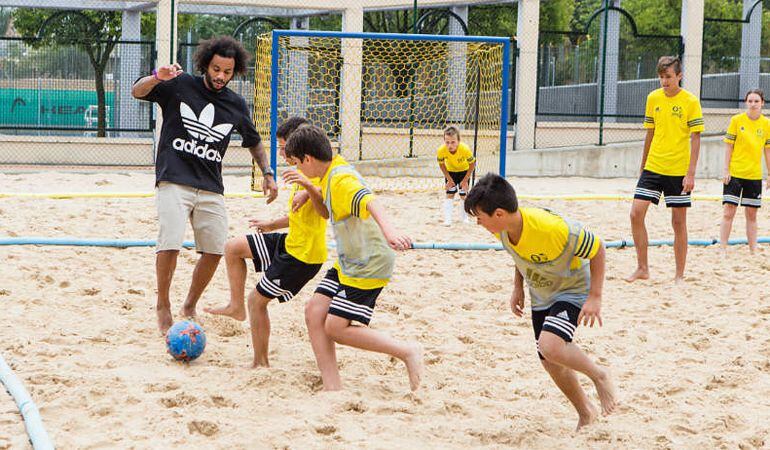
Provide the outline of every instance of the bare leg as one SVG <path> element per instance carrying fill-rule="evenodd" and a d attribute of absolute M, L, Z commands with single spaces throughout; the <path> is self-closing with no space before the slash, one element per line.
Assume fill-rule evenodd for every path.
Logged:
<path fill-rule="evenodd" d="M 637 259 L 637 269 L 624 280 L 630 282 L 640 279 L 649 279 L 648 254 L 648 236 L 645 224 L 645 218 L 651 201 L 634 199 L 631 207 L 630 218 L 634 243 Z"/>
<path fill-rule="evenodd" d="M 728 244 L 729 237 L 732 229 L 733 221 L 736 211 L 737 207 L 733 204 L 725 203 L 723 206 L 723 217 L 720 226 L 720 245 L 722 250 L 726 251 Z M 748 215 L 747 220 L 748 222 Z"/>
<path fill-rule="evenodd" d="M 336 316 L 328 315 L 326 320 L 325 327 L 326 332 L 335 342 L 346 345 L 370 351 L 388 354 L 401 360 L 405 363 L 409 376 L 410 386 L 413 391 L 419 388 L 423 369 L 422 358 L 422 346 L 416 343 L 406 343 L 364 326 L 352 326 L 350 320 Z"/>
<path fill-rule="evenodd" d="M 334 391 L 342 389 L 342 385 L 337 363 L 335 343 L 327 334 L 325 330 L 325 324 L 331 299 L 323 294 L 314 293 L 310 300 L 305 307 L 305 319 L 311 343 L 322 379 L 324 391 Z"/>
<path fill-rule="evenodd" d="M 157 288 L 158 292 L 157 297 L 156 309 L 158 328 L 161 334 L 165 335 L 167 331 L 173 324 L 173 318 L 170 310 L 171 306 L 170 302 L 169 293 L 171 284 L 175 270 L 179 251 L 177 250 L 165 250 L 156 253 L 156 268 Z"/>
<path fill-rule="evenodd" d="M 595 384 L 602 408 L 602 412 L 606 415 L 612 413 L 616 405 L 615 392 L 614 386 L 608 372 L 597 365 L 573 343 L 567 343 L 557 335 L 543 330 L 538 341 L 539 350 L 547 361 L 582 373 L 589 377 Z M 580 415 L 581 410 L 577 410 Z"/>
<path fill-rule="evenodd" d="M 557 386 L 572 404 L 575 408 L 579 415 L 579 419 L 576 430 L 578 430 L 584 426 L 589 425 L 595 421 L 598 415 L 598 411 L 589 399 L 578 381 L 575 371 L 555 363 L 550 362 L 546 360 L 541 360 L 542 365 L 551 377 Z"/>
<path fill-rule="evenodd" d="M 185 301 L 180 312 L 183 317 L 190 317 L 194 318 L 196 315 L 196 306 L 199 299 L 205 289 L 216 271 L 221 255 L 206 253 L 201 254 L 193 272 L 191 284 Z"/>
<path fill-rule="evenodd" d="M 749 207 L 745 207 L 746 223 L 746 230 L 747 238 L 751 253 L 755 253 L 757 246 L 757 213 L 758 208 Z"/>
<path fill-rule="evenodd" d="M 205 312 L 217 315 L 224 315 L 240 321 L 245 320 L 246 316 L 246 310 L 244 302 L 245 290 L 245 285 L 247 277 L 247 265 L 245 260 L 252 257 L 251 251 L 246 236 L 241 236 L 227 241 L 225 248 L 225 260 L 230 290 L 230 298 L 229 303 L 225 306 L 213 308 L 204 308 Z"/>
<path fill-rule="evenodd" d="M 269 367 L 268 357 L 268 353 L 270 330 L 270 321 L 267 308 L 270 299 L 263 296 L 255 289 L 250 292 L 248 300 L 249 315 L 254 356 L 252 367 Z"/>
<path fill-rule="evenodd" d="M 677 208 L 671 208 L 672 216 L 672 226 L 674 233 L 674 249 L 676 269 L 675 282 L 683 281 L 688 247 L 688 237 L 686 219 L 687 208 L 679 207 Z"/>

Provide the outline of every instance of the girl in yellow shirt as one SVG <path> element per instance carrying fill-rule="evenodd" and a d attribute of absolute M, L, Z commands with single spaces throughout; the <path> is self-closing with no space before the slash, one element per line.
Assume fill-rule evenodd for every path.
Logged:
<path fill-rule="evenodd" d="M 746 215 L 746 234 L 751 253 L 755 251 L 757 244 L 757 211 L 761 204 L 762 182 L 762 154 L 764 149 L 766 163 L 770 170 L 770 120 L 761 113 L 764 103 L 764 92 L 755 88 L 747 93 L 744 100 L 747 111 L 732 117 L 724 140 L 726 147 L 723 181 L 723 217 L 720 228 L 720 241 L 722 250 L 726 251 L 734 217 L 738 206 L 744 206 Z M 767 185 L 770 187 L 770 177 Z"/>

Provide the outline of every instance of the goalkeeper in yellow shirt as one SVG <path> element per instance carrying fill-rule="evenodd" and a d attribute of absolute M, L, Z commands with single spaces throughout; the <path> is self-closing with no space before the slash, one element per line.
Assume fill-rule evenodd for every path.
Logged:
<path fill-rule="evenodd" d="M 446 186 L 446 197 L 442 205 L 444 220 L 444 225 L 451 226 L 453 218 L 453 201 L 455 194 L 459 193 L 460 199 L 464 198 L 469 186 L 469 181 L 475 169 L 476 160 L 470 148 L 461 141 L 459 129 L 453 126 L 449 126 L 444 131 L 444 143 L 437 151 L 437 158 L 440 169 L 444 175 Z M 469 221 L 461 204 L 460 213 L 463 223 Z"/>

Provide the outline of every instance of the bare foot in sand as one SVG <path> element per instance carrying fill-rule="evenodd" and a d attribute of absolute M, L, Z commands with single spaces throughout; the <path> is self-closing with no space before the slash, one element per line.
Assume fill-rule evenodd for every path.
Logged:
<path fill-rule="evenodd" d="M 217 315 L 223 315 L 239 321 L 242 321 L 246 319 L 246 311 L 242 302 L 240 306 L 231 304 L 223 307 L 211 308 L 205 307 L 204 311 L 210 314 Z"/>
<path fill-rule="evenodd" d="M 685 284 L 685 280 L 683 276 L 679 276 L 674 278 L 674 284 L 679 285 L 683 285 Z"/>
<path fill-rule="evenodd" d="M 579 420 L 575 431 L 579 431 L 582 427 L 587 426 L 595 422 L 598 416 L 599 412 L 597 408 L 593 404 L 589 404 L 589 410 L 587 414 L 583 414 L 579 415 Z"/>
<path fill-rule="evenodd" d="M 423 347 L 418 343 L 414 343 L 411 345 L 412 349 L 404 360 L 408 373 L 410 384 L 411 391 L 416 391 L 420 386 L 422 374 L 424 369 L 423 364 Z"/>
<path fill-rule="evenodd" d="M 180 310 L 179 314 L 182 318 L 186 319 L 190 319 L 194 320 L 196 318 L 197 314 L 195 307 L 191 307 L 186 304 L 184 304 Z"/>
<path fill-rule="evenodd" d="M 266 360 L 262 361 L 254 360 L 248 367 L 252 369 L 263 368 L 269 368 L 269 362 Z"/>
<path fill-rule="evenodd" d="M 602 376 L 594 380 L 595 385 L 600 400 L 602 412 L 605 416 L 611 414 L 617 405 L 615 388 L 608 370 L 605 370 Z"/>
<path fill-rule="evenodd" d="M 173 324 L 173 318 L 171 313 L 168 308 L 156 309 L 158 328 L 161 334 L 161 335 L 165 336 L 168 330 Z"/>
<path fill-rule="evenodd" d="M 632 274 L 625 278 L 625 281 L 630 283 L 631 282 L 638 280 L 642 280 L 649 279 L 649 273 L 648 269 L 637 268 L 635 272 L 632 273 Z"/>

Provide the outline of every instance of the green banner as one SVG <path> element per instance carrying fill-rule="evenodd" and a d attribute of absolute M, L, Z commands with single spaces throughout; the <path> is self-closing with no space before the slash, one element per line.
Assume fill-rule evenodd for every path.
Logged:
<path fill-rule="evenodd" d="M 95 91 L 82 90 L 26 89 L 2 88 L 0 92 L 0 126 L 67 127 L 97 129 L 97 96 Z M 113 127 L 114 93 L 106 91 L 105 98 L 107 109 L 107 127 Z"/>

